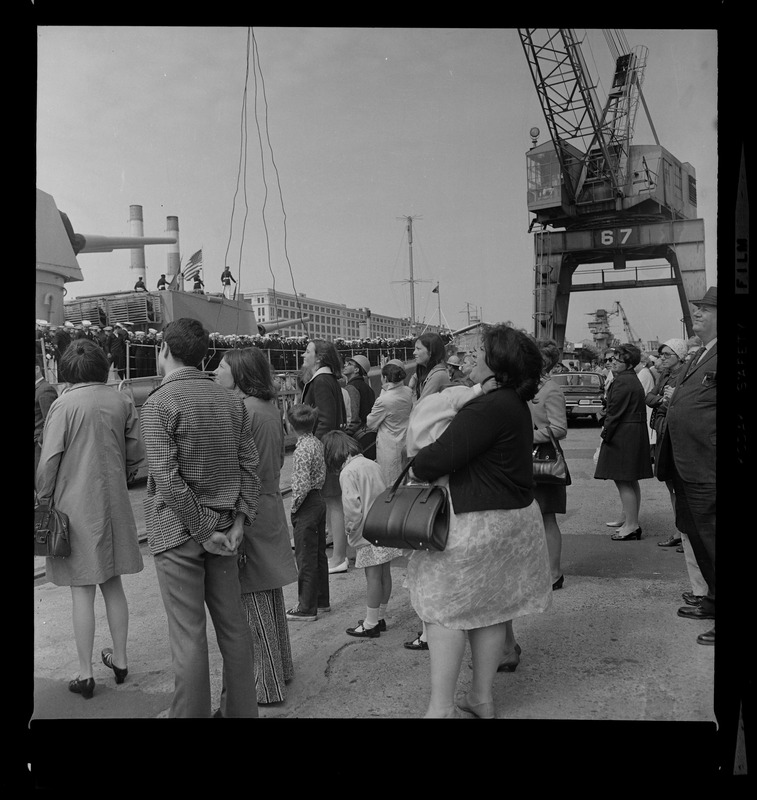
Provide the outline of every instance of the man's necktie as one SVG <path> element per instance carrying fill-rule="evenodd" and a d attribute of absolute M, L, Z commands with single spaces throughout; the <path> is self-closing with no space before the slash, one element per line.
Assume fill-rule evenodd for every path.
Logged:
<path fill-rule="evenodd" d="M 707 349 L 703 346 L 693 356 L 686 374 L 690 374 L 696 367 L 701 357 Z"/>

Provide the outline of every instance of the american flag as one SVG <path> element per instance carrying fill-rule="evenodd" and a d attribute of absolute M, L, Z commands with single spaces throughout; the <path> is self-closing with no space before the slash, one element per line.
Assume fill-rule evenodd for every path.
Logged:
<path fill-rule="evenodd" d="M 184 269 L 183 275 L 185 280 L 191 280 L 199 273 L 202 267 L 202 249 L 200 249 L 191 256 L 190 257 Z"/>

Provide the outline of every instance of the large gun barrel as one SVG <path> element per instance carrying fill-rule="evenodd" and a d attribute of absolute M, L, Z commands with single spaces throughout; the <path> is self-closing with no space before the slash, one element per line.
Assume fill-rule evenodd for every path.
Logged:
<path fill-rule="evenodd" d="M 83 253 L 103 253 L 121 249 L 130 249 L 153 244 L 173 244 L 177 241 L 175 237 L 110 236 L 83 234 L 74 234 L 75 240 L 74 246 L 76 254 Z"/>
<path fill-rule="evenodd" d="M 294 319 L 283 319 L 274 321 L 265 325 L 259 324 L 257 325 L 258 331 L 261 336 L 274 331 L 297 324 L 303 324 L 309 321 L 310 317 L 306 315 L 302 317 Z"/>

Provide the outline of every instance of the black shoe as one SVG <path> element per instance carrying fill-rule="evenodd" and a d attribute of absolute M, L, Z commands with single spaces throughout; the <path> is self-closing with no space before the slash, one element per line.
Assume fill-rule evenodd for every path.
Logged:
<path fill-rule="evenodd" d="M 671 536 L 666 540 L 662 542 L 657 543 L 659 547 L 676 547 L 682 544 L 682 539 L 679 537 Z"/>
<path fill-rule="evenodd" d="M 113 652 L 111 648 L 106 648 L 102 650 L 101 655 L 102 661 L 105 666 L 113 670 L 117 684 L 122 684 L 124 681 L 128 673 L 128 668 L 124 668 L 122 669 L 115 666 L 113 662 Z"/>
<path fill-rule="evenodd" d="M 364 627 L 361 620 L 356 627 L 346 629 L 346 633 L 349 635 L 362 638 L 376 638 L 380 636 L 380 631 L 378 625 L 372 628 L 368 628 Z"/>
<path fill-rule="evenodd" d="M 640 527 L 638 527 L 630 532 L 624 535 L 620 535 L 619 533 L 613 534 L 610 538 L 617 541 L 640 540 L 642 531 Z"/>
<path fill-rule="evenodd" d="M 558 590 L 563 588 L 564 580 L 564 575 L 561 575 L 552 585 L 552 590 Z"/>
<path fill-rule="evenodd" d="M 386 624 L 385 619 L 380 619 L 376 627 L 381 632 L 386 632 L 387 628 Z M 364 625 L 362 619 L 358 621 L 358 626 Z"/>
<path fill-rule="evenodd" d="M 678 616 L 690 619 L 697 619 L 704 620 L 715 619 L 715 614 L 711 612 L 702 609 L 701 605 L 694 606 L 685 606 L 678 609 Z"/>
<path fill-rule="evenodd" d="M 406 642 L 403 644 L 404 648 L 411 650 L 428 650 L 429 648 L 428 643 L 424 641 L 420 638 L 422 635 L 422 630 L 415 639 L 409 642 Z"/>
<path fill-rule="evenodd" d="M 703 645 L 715 645 L 715 629 L 713 628 L 712 630 L 708 631 L 697 636 L 697 643 Z"/>
<path fill-rule="evenodd" d="M 683 592 L 682 595 L 682 599 L 689 605 L 694 606 L 698 606 L 701 602 L 703 596 L 698 596 L 690 592 Z"/>
<path fill-rule="evenodd" d="M 83 679 L 75 678 L 69 682 L 69 690 L 74 693 L 81 694 L 82 698 L 89 699 L 93 696 L 95 685 L 94 678 L 91 677 L 87 679 Z"/>

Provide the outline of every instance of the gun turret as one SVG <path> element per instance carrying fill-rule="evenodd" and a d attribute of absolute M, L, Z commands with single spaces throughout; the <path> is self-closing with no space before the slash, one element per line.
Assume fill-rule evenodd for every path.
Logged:
<path fill-rule="evenodd" d="M 310 320 L 310 316 L 306 316 L 294 319 L 283 319 L 274 321 L 265 325 L 259 324 L 257 325 L 258 331 L 261 336 L 274 331 L 297 324 L 304 324 Z"/>

